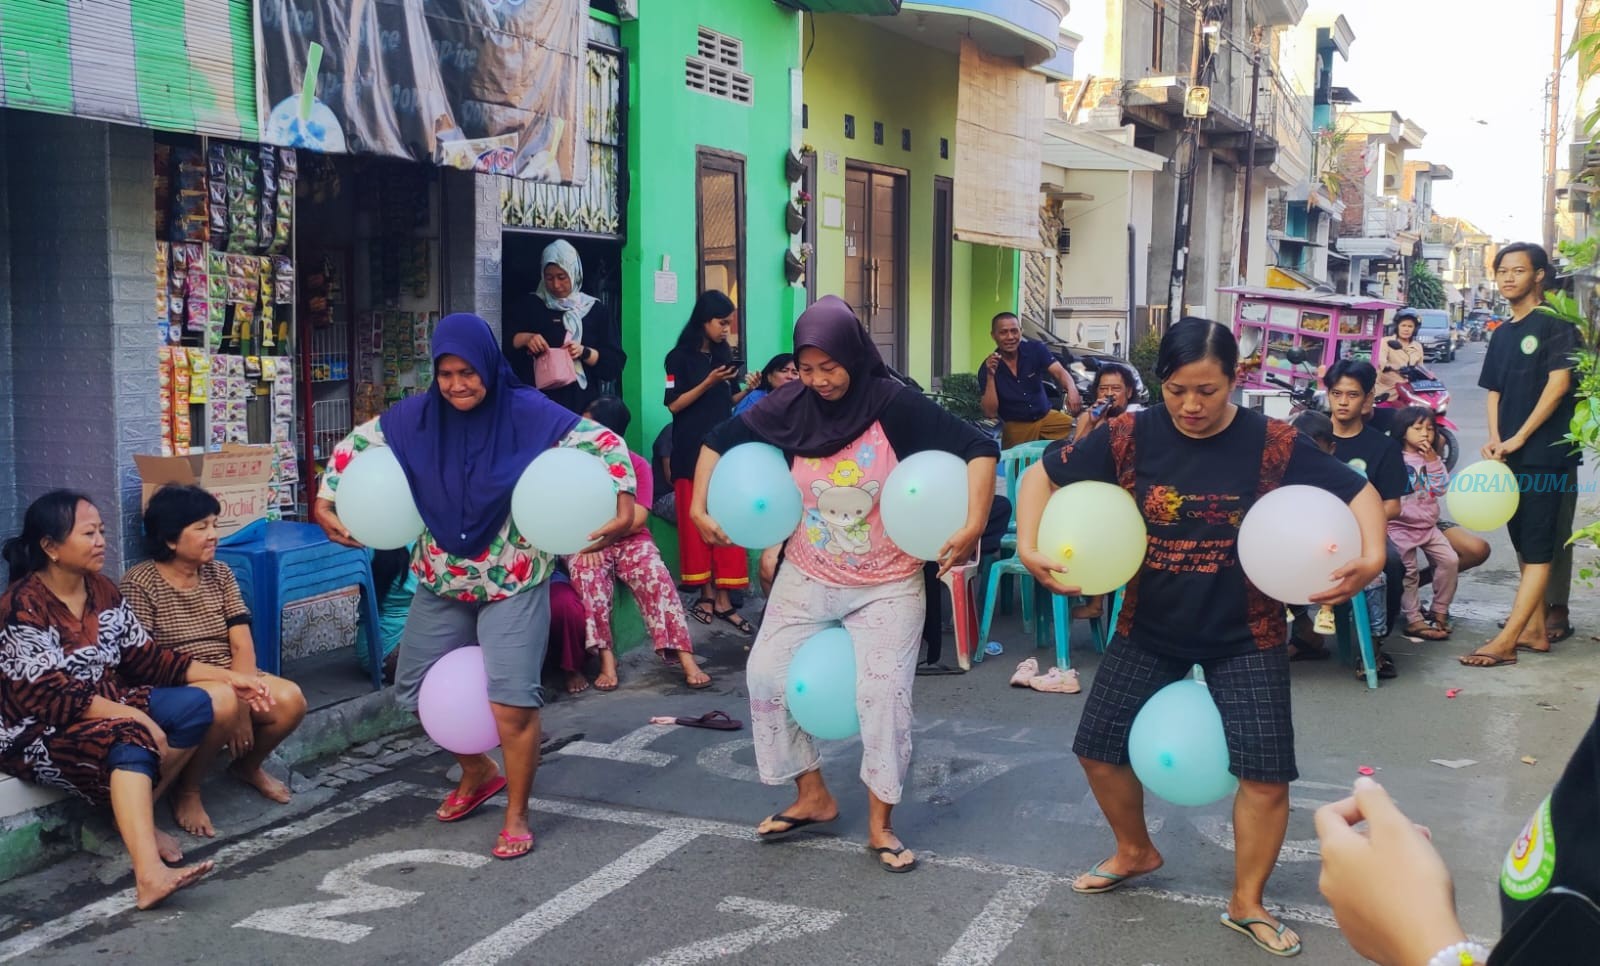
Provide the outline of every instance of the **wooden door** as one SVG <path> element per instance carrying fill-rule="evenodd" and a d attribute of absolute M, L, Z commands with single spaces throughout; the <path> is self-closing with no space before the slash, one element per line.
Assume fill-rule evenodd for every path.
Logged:
<path fill-rule="evenodd" d="M 904 348 L 906 218 L 905 173 L 851 164 L 846 173 L 845 298 L 855 310 L 888 365 L 904 370 Z"/>

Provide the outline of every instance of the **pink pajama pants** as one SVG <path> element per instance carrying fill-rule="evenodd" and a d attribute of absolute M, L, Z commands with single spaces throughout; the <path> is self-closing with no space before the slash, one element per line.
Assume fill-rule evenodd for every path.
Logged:
<path fill-rule="evenodd" d="M 693 652 L 684 609 L 671 576 L 649 534 L 639 533 L 596 553 L 567 557 L 568 576 L 585 604 L 587 645 L 590 650 L 612 649 L 611 624 L 615 579 L 623 582 L 633 593 L 647 627 L 654 648 L 664 659 L 673 657 L 668 651 Z"/>
<path fill-rule="evenodd" d="M 762 782 L 781 785 L 821 766 L 814 739 L 800 728 L 788 711 L 785 695 L 789 666 L 796 651 L 815 633 L 841 624 L 853 639 L 856 663 L 856 702 L 861 725 L 862 760 L 860 778 L 881 802 L 899 803 L 911 753 L 912 691 L 925 614 L 922 574 L 874 586 L 844 587 L 817 582 L 792 564 L 780 567 L 747 666 L 755 757 Z"/>
<path fill-rule="evenodd" d="M 1409 625 L 1422 621 L 1420 602 L 1420 569 L 1417 551 L 1421 550 L 1434 569 L 1432 586 L 1433 592 L 1430 608 L 1434 613 L 1447 613 L 1456 590 L 1459 571 L 1459 558 L 1443 532 L 1434 527 L 1422 533 L 1405 530 L 1392 530 L 1390 536 L 1401 553 L 1405 568 L 1401 609 L 1405 622 Z"/>

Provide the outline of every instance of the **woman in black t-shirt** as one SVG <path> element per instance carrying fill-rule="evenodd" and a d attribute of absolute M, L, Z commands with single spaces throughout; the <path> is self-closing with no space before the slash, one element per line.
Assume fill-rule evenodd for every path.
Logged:
<path fill-rule="evenodd" d="M 708 290 L 699 296 L 690 317 L 665 360 L 666 386 L 664 402 L 673 416 L 670 467 L 677 515 L 681 584 L 700 588 L 700 597 L 687 614 L 704 625 L 717 617 L 747 635 L 756 629 L 734 608 L 728 593 L 748 588 L 748 561 L 743 547 L 710 547 L 690 517 L 694 474 L 702 443 L 711 430 L 731 417 L 733 406 L 745 393 L 737 390 L 739 374 L 727 342 L 736 306 L 720 291 Z"/>
<path fill-rule="evenodd" d="M 1145 519 L 1150 550 L 1126 590 L 1116 635 L 1099 665 L 1073 746 L 1116 838 L 1117 852 L 1072 883 L 1077 893 L 1105 893 L 1160 867 L 1163 860 L 1146 831 L 1142 787 L 1128 762 L 1128 729 L 1147 699 L 1200 664 L 1223 721 L 1232 771 L 1240 780 L 1235 806 L 1236 878 L 1223 923 L 1277 956 L 1298 953 L 1299 939 L 1265 909 L 1263 893 L 1287 828 L 1290 782 L 1298 777 L 1294 758 L 1284 606 L 1261 593 L 1243 574 L 1235 549 L 1241 521 L 1256 499 L 1280 485 L 1305 484 L 1328 490 L 1351 506 L 1362 528 L 1362 555 L 1331 576 L 1332 587 L 1312 601 L 1329 604 L 1348 600 L 1383 568 L 1386 525 L 1382 503 L 1369 484 L 1287 425 L 1229 402 L 1239 352 L 1229 330 L 1210 320 L 1187 318 L 1173 326 L 1162 339 L 1156 367 L 1163 405 L 1117 417 L 1079 441 L 1055 443 L 1023 478 L 1018 493 L 1018 554 L 1032 574 L 1052 592 L 1077 595 L 1070 570 L 1061 570 L 1037 548 L 1039 518 L 1052 490 L 1079 480 L 1117 483 L 1132 493 Z"/>
<path fill-rule="evenodd" d="M 618 381 L 627 359 L 618 342 L 613 317 L 600 301 L 583 291 L 583 266 L 575 249 L 565 240 L 557 240 L 546 247 L 541 255 L 542 278 L 539 286 L 506 322 L 503 351 L 520 381 L 536 387 L 554 402 L 580 415 L 603 392 L 602 383 Z M 551 351 L 564 352 L 571 361 L 571 382 L 540 384 L 540 362 Z"/>

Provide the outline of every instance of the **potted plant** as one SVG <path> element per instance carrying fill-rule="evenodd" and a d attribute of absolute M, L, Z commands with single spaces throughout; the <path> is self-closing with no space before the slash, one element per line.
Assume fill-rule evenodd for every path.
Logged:
<path fill-rule="evenodd" d="M 798 233 L 804 228 L 806 221 L 806 214 L 798 201 L 790 201 L 786 207 L 786 222 L 787 230 L 792 234 Z"/>
<path fill-rule="evenodd" d="M 799 153 L 792 149 L 786 153 L 785 162 L 785 170 L 787 178 L 790 182 L 798 182 L 805 174 L 805 165 Z"/>

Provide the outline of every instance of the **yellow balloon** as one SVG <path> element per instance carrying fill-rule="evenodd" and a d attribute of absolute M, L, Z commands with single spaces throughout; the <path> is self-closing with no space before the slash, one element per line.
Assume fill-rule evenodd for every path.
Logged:
<path fill-rule="evenodd" d="M 1117 485 L 1096 481 L 1081 481 L 1062 488 L 1051 497 L 1042 513 L 1038 533 L 1040 551 L 1060 565 L 1065 572 L 1059 580 L 1066 585 L 1080 587 L 1085 595 L 1107 594 L 1125 585 L 1137 572 L 1146 553 L 1147 537 L 1144 519 L 1130 493 Z"/>
<path fill-rule="evenodd" d="M 1505 525 L 1516 512 L 1520 500 L 1519 481 L 1506 464 L 1497 460 L 1482 460 L 1459 471 L 1450 480 L 1446 501 L 1450 519 L 1474 531 L 1491 531 Z"/>

